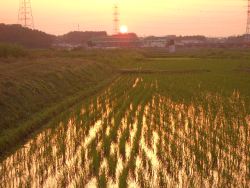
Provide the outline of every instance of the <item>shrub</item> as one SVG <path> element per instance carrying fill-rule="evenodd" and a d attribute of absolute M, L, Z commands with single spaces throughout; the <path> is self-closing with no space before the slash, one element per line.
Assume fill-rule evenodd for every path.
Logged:
<path fill-rule="evenodd" d="M 0 57 L 6 58 L 9 57 L 23 57 L 27 55 L 27 51 L 21 46 L 13 44 L 0 44 Z"/>

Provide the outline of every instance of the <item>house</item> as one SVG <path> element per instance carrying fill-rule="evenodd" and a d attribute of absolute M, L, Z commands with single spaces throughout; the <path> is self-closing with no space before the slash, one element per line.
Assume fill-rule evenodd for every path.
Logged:
<path fill-rule="evenodd" d="M 91 41 L 91 46 L 89 47 L 106 48 L 130 48 L 139 47 L 141 46 L 141 42 L 135 33 L 127 33 L 125 34 L 119 34 L 105 37 L 97 38 Z"/>
<path fill-rule="evenodd" d="M 158 47 L 156 48 L 165 48 L 168 42 L 168 39 L 165 37 L 148 37 L 143 40 L 143 45 L 141 46 L 145 47 L 152 48 Z"/>
<path fill-rule="evenodd" d="M 168 47 L 169 54 L 170 53 L 175 53 L 176 52 L 176 48 L 175 41 L 174 40 L 170 40 L 167 45 Z"/>

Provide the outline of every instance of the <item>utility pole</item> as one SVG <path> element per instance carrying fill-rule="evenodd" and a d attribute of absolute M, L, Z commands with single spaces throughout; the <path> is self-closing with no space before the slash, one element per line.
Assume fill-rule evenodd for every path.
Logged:
<path fill-rule="evenodd" d="M 31 4 L 30 0 L 19 0 L 19 6 L 18 19 L 18 23 L 22 25 L 23 27 L 27 27 L 33 29 L 34 29 L 34 23 L 32 11 Z"/>
<path fill-rule="evenodd" d="M 248 0 L 248 4 L 247 15 L 247 20 L 246 33 L 248 35 L 250 35 L 250 0 Z"/>
<path fill-rule="evenodd" d="M 119 17 L 119 9 L 117 4 L 115 4 L 114 7 L 113 17 L 114 27 L 114 34 L 118 34 L 119 32 L 119 20 L 120 22 Z"/>

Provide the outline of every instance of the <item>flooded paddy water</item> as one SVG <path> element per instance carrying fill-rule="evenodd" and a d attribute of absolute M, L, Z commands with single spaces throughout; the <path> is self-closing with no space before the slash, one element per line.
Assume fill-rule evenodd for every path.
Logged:
<path fill-rule="evenodd" d="M 228 97 L 214 92 L 201 91 L 185 100 L 182 95 L 177 97 L 167 94 L 171 92 L 166 81 L 155 76 L 145 76 L 127 75 L 119 78 L 111 85 L 97 95 L 85 100 L 74 109 L 70 109 L 68 115 L 52 127 L 44 130 L 7 158 L 0 165 L 0 187 L 250 187 L 250 158 L 249 154 L 250 136 L 250 116 L 247 106 L 249 105 L 241 96 L 240 92 L 234 90 Z"/>

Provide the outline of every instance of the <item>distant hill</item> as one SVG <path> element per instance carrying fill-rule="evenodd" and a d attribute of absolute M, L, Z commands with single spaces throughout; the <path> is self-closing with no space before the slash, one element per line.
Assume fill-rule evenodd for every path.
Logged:
<path fill-rule="evenodd" d="M 20 25 L 10 25 L 0 24 L 0 43 L 13 43 L 21 45 L 25 47 L 32 48 L 47 48 L 51 47 L 56 38 L 56 36 L 48 34 L 45 33 L 37 30 L 33 30 L 28 28 L 23 27 Z"/>
<path fill-rule="evenodd" d="M 182 36 L 176 37 L 180 40 L 194 40 L 205 41 L 208 39 L 204 36 L 200 35 L 194 35 L 192 36 Z"/>
<path fill-rule="evenodd" d="M 57 37 L 57 42 L 60 43 L 77 44 L 83 44 L 91 40 L 96 38 L 107 37 L 107 33 L 104 31 L 96 31 L 98 32 L 90 31 L 84 31 L 86 32 L 78 31 L 73 31 L 75 32 L 70 32 L 64 35 L 60 36 Z"/>
<path fill-rule="evenodd" d="M 250 35 L 242 35 L 240 36 L 232 36 L 227 38 L 226 42 L 229 43 L 233 43 L 237 44 L 238 43 L 239 44 L 248 42 L 246 43 L 250 43 L 249 42 Z"/>
<path fill-rule="evenodd" d="M 204 46 L 210 45 L 214 46 L 214 45 L 235 46 L 239 46 L 239 44 L 246 44 L 250 45 L 250 37 L 245 35 L 239 36 L 234 36 L 223 38 L 208 38 L 204 36 L 200 35 L 190 36 L 179 36 L 171 35 L 160 37 L 154 36 L 150 36 L 145 38 L 139 38 L 135 33 L 122 34 L 114 35 L 109 36 L 106 31 L 75 31 L 59 36 L 52 35 L 38 30 L 33 30 L 16 24 L 12 25 L 0 24 L 0 43 L 4 43 L 17 44 L 29 48 L 47 48 L 66 45 L 67 46 L 77 46 L 94 45 L 94 43 L 99 43 L 109 42 L 104 46 L 109 46 L 111 42 L 117 41 L 122 42 L 130 41 L 136 42 L 142 39 L 145 41 L 150 40 L 167 40 L 172 39 L 178 42 L 186 41 L 186 43 L 197 43 Z"/>
<path fill-rule="evenodd" d="M 32 48 L 48 48 L 52 47 L 53 44 L 58 43 L 65 43 L 74 45 L 75 44 L 84 44 L 93 39 L 94 38 L 106 37 L 107 35 L 108 34 L 104 31 L 97 31 L 99 32 L 90 31 L 82 32 L 78 31 L 70 32 L 64 35 L 58 36 L 52 35 L 41 31 L 35 30 L 30 29 L 16 24 L 12 25 L 0 24 L 0 43 L 9 43 L 21 45 L 25 47 Z"/>

